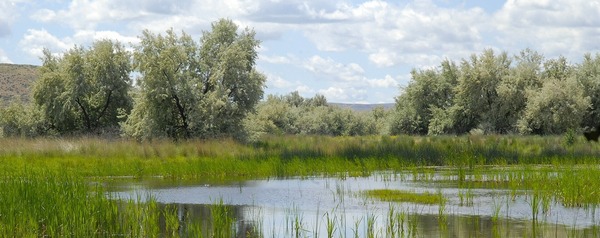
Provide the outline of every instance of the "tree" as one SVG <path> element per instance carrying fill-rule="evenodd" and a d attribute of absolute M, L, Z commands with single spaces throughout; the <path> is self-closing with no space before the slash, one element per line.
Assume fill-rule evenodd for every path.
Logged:
<path fill-rule="evenodd" d="M 569 129 L 578 128 L 591 105 L 590 97 L 585 95 L 585 90 L 578 80 L 574 72 L 575 68 L 568 63 L 565 57 L 562 56 L 556 59 L 551 59 L 544 62 L 542 77 L 543 86 L 537 90 L 530 90 L 526 107 L 523 116 L 519 121 L 519 131 L 523 134 L 557 134 L 566 132 Z"/>
<path fill-rule="evenodd" d="M 542 86 L 542 63 L 544 58 L 541 54 L 529 49 L 520 52 L 520 54 L 515 56 L 515 67 L 511 68 L 509 74 L 504 77 L 497 87 L 498 101 L 497 114 L 501 119 L 496 121 L 496 128 L 498 132 L 505 133 L 518 131 L 518 121 L 523 115 L 528 99 L 528 91 L 538 91 Z"/>
<path fill-rule="evenodd" d="M 487 49 L 479 56 L 473 54 L 469 60 L 463 60 L 461 64 L 461 73 L 456 91 L 455 104 L 455 115 L 462 119 L 460 124 L 456 123 L 454 126 L 454 133 L 464 133 L 477 127 L 489 132 L 502 132 L 502 125 L 501 121 L 504 115 L 500 114 L 497 88 L 501 83 L 504 77 L 508 75 L 510 67 L 511 61 L 505 52 L 496 55 L 492 49 Z"/>
<path fill-rule="evenodd" d="M 245 126 L 255 133 L 260 134 L 297 134 L 296 121 L 300 111 L 281 96 L 268 95 L 266 101 L 259 103 L 257 106 L 256 112 L 251 114 Z"/>
<path fill-rule="evenodd" d="M 172 30 L 167 31 L 165 36 L 144 31 L 141 37 L 141 43 L 134 54 L 134 63 L 141 76 L 139 80 L 139 90 L 134 108 L 124 127 L 126 134 L 139 138 L 165 137 L 178 138 L 227 136 L 235 136 L 244 131 L 242 121 L 262 97 L 266 77 L 255 69 L 259 41 L 255 39 L 254 31 L 247 29 L 238 33 L 238 27 L 230 20 L 222 19 L 212 24 L 212 31 L 204 32 L 199 44 L 184 32 L 179 36 Z"/>
<path fill-rule="evenodd" d="M 589 110 L 585 114 L 581 126 L 588 129 L 597 128 L 600 124 L 600 54 L 596 54 L 594 58 L 591 54 L 586 54 L 582 63 L 575 67 L 575 76 L 577 81 L 582 87 L 584 91 L 584 95 L 590 98 L 590 102 L 591 104 Z"/>
<path fill-rule="evenodd" d="M 563 80 L 552 78 L 546 80 L 542 88 L 538 91 L 533 92 L 529 99 L 523 116 L 519 122 L 519 131 L 524 134 L 557 134 L 566 132 L 568 129 L 577 128 L 581 122 L 590 105 L 590 98 L 585 96 L 583 88 L 579 86 L 576 80 L 573 77 Z"/>
<path fill-rule="evenodd" d="M 456 85 L 458 77 L 458 69 L 454 63 L 447 60 L 442 62 L 439 68 L 422 70 L 413 70 L 411 73 L 412 80 L 401 95 L 396 98 L 396 110 L 391 129 L 391 133 L 396 134 L 404 133 L 409 134 L 429 134 L 430 121 L 433 116 L 432 112 L 437 108 L 444 110 L 452 105 L 454 94 L 454 88 Z"/>
<path fill-rule="evenodd" d="M 6 107 L 0 107 L 0 137 L 33 137 L 39 135 L 43 129 L 42 125 L 40 112 L 31 104 L 23 103 L 19 101 L 13 101 Z"/>
<path fill-rule="evenodd" d="M 47 49 L 42 57 L 43 65 L 40 70 L 40 78 L 33 87 L 33 100 L 42 114 L 49 128 L 61 133 L 81 131 L 92 132 L 104 128 L 117 127 L 122 119 L 120 116 L 128 113 L 132 106 L 132 100 L 128 93 L 130 88 L 131 80 L 129 76 L 131 72 L 130 55 L 121 44 L 106 40 L 94 42 L 93 46 L 87 50 L 81 47 L 75 47 L 64 53 L 62 57 L 53 56 Z"/>
<path fill-rule="evenodd" d="M 66 81 L 64 75 L 65 68 L 61 58 L 53 56 L 49 50 L 45 49 L 43 53 L 42 61 L 43 63 L 39 70 L 40 72 L 40 78 L 35 83 L 32 88 L 33 102 L 41 113 L 45 124 L 47 124 L 48 129 L 57 132 L 69 132 L 78 129 L 78 120 L 74 110 L 70 107 L 71 103 L 68 103 L 70 97 L 68 91 Z"/>

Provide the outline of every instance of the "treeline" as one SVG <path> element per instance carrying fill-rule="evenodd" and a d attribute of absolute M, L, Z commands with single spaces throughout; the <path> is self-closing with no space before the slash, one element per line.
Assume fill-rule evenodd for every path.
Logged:
<path fill-rule="evenodd" d="M 600 110 L 597 106 L 600 102 L 600 54 L 593 56 L 587 53 L 580 64 L 571 64 L 563 57 L 547 59 L 537 52 L 527 49 L 514 56 L 487 50 L 458 62 L 444 60 L 438 67 L 411 71 L 412 79 L 396 99 L 396 109 L 387 111 L 380 107 L 364 112 L 328 105 L 326 98 L 320 94 L 310 98 L 303 98 L 296 92 L 281 96 L 269 95 L 262 101 L 266 77 L 255 69 L 259 43 L 251 29 L 240 30 L 231 20 L 222 19 L 214 23 L 197 42 L 184 32 L 179 35 L 172 30 L 160 35 L 144 31 L 140 37 L 141 43 L 129 51 L 121 43 L 105 40 L 96 42 L 89 48 L 75 47 L 59 55 L 45 50 L 39 78 L 33 86 L 31 103 L 16 102 L 0 109 L 0 128 L 3 136 L 26 136 L 103 135 L 132 137 L 137 139 L 168 138 L 176 139 L 230 137 L 241 139 L 254 139 L 266 134 L 287 135 L 296 134 L 344 136 L 384 134 L 401 134 L 424 135 L 478 133 L 503 134 L 559 134 L 568 131 L 588 131 L 600 126 Z"/>
<path fill-rule="evenodd" d="M 141 42 L 131 52 L 118 42 L 104 40 L 95 42 L 90 48 L 75 47 L 57 56 L 45 49 L 40 70 L 40 77 L 33 86 L 31 104 L 15 102 L 1 111 L 0 123 L 3 136 L 75 135 L 88 134 L 123 135 L 140 139 L 159 138 L 173 138 L 244 137 L 243 121 L 248 113 L 252 111 L 262 97 L 266 78 L 255 69 L 259 42 L 255 37 L 255 32 L 249 29 L 241 30 L 231 20 L 223 19 L 213 23 L 211 31 L 204 32 L 200 40 L 196 41 L 184 32 L 179 35 L 172 30 L 157 35 L 145 30 L 140 37 Z M 132 72 L 140 76 L 135 79 L 137 86 L 133 87 Z"/>
<path fill-rule="evenodd" d="M 326 98 L 322 95 L 316 95 L 312 98 L 303 98 L 297 92 L 293 92 L 287 95 L 281 96 L 268 95 L 266 100 L 258 104 L 256 112 L 250 115 L 246 121 L 246 127 L 253 135 L 274 134 L 278 135 L 287 134 L 345 136 L 387 134 L 388 122 L 387 118 L 389 113 L 385 111 L 383 107 L 377 107 L 370 111 L 363 112 L 355 111 L 351 109 L 328 105 Z"/>
<path fill-rule="evenodd" d="M 412 71 L 412 79 L 396 99 L 396 109 L 391 124 L 390 133 L 395 134 L 417 134 L 421 135 L 452 134 L 460 134 L 472 132 L 500 134 L 535 134 L 542 135 L 563 133 L 569 131 L 593 130 L 600 125 L 600 54 L 586 54 L 581 63 L 572 65 L 563 57 L 552 59 L 545 59 L 543 55 L 527 48 L 511 58 L 504 52 L 498 54 L 490 49 L 457 63 L 449 60 L 444 61 L 436 68 Z"/>

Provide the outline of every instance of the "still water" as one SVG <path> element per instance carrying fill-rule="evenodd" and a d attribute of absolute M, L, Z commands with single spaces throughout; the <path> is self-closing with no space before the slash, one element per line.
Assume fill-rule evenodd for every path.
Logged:
<path fill-rule="evenodd" d="M 441 237 L 564 237 L 572 236 L 597 237 L 600 233 L 597 218 L 600 212 L 593 208 L 566 208 L 554 201 L 547 211 L 538 211 L 534 214 L 532 198 L 527 191 L 513 191 L 498 189 L 459 189 L 450 182 L 436 182 L 435 176 L 426 182 L 420 181 L 409 174 L 381 172 L 367 177 L 298 177 L 224 182 L 188 181 L 171 181 L 158 178 L 139 181 L 115 180 L 108 185 L 116 196 L 123 199 L 143 199 L 149 195 L 156 199 L 160 204 L 174 206 L 181 215 L 180 220 L 191 219 L 204 223 L 204 231 L 210 230 L 211 208 L 220 202 L 228 207 L 235 222 L 233 228 L 238 237 L 327 237 L 330 233 L 335 237 L 388 237 L 392 236 Z M 362 192 L 373 189 L 393 189 L 420 193 L 427 192 L 444 196 L 447 200 L 442 204 L 428 205 L 413 203 L 390 203 L 367 197 Z"/>

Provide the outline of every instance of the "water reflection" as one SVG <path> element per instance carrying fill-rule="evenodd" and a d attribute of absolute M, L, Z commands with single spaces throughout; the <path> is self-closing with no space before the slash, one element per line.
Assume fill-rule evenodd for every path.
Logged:
<path fill-rule="evenodd" d="M 235 233 L 230 236 L 241 237 L 326 237 L 331 233 L 335 237 L 394 237 L 416 236 L 421 237 L 562 237 L 570 236 L 587 237 L 598 237 L 598 224 L 595 218 L 600 215 L 595 209 L 567 208 L 554 202 L 548 211 L 537 215 L 540 219 L 534 223 L 532 219 L 531 201 L 526 190 L 513 195 L 507 190 L 497 189 L 473 188 L 468 191 L 471 201 L 467 206 L 462 200 L 465 190 L 439 183 L 416 182 L 407 177 L 382 173 L 368 177 L 354 178 L 325 178 L 319 177 L 236 181 L 213 183 L 205 181 L 187 182 L 173 182 L 159 179 L 139 181 L 115 181 L 109 185 L 119 198 L 136 198 L 140 194 L 151 194 L 158 202 L 175 209 L 181 222 L 180 235 L 186 236 L 191 228 L 201 230 L 205 237 L 212 237 L 216 229 L 225 227 Z M 370 189 L 385 189 L 438 193 L 448 198 L 446 204 L 428 205 L 409 203 L 389 203 L 367 198 L 360 192 Z M 226 205 L 213 205 L 221 201 Z M 229 219 L 229 223 L 223 221 L 224 216 Z M 226 213 L 221 212 L 223 208 L 228 209 Z"/>
<path fill-rule="evenodd" d="M 159 204 L 160 209 L 175 209 L 179 223 L 178 234 L 181 237 L 199 237 L 198 231 L 202 234 L 202 237 L 214 237 L 218 229 L 226 229 L 232 231 L 226 235 L 233 237 L 245 238 L 248 237 L 263 237 L 261 231 L 260 223 L 256 221 L 247 219 L 244 213 L 246 209 L 245 206 L 219 205 L 185 204 Z M 166 220 L 164 215 L 159 218 L 159 225 L 162 233 L 164 234 L 166 230 Z M 225 217 L 216 217 L 224 215 L 223 213 L 215 214 L 215 209 L 222 209 L 226 210 Z M 216 220 L 225 220 L 230 221 L 223 224 Z M 224 225 L 226 227 L 218 227 Z"/>
<path fill-rule="evenodd" d="M 531 221 L 507 220 L 503 219 L 495 220 L 490 217 L 449 215 L 442 218 L 436 215 L 428 214 L 405 214 L 403 222 L 399 222 L 400 217 L 384 217 L 366 214 L 356 220 L 337 220 L 334 237 L 368 237 L 371 233 L 378 237 L 596 237 L 600 234 L 598 228 L 593 227 L 581 229 L 555 224 L 535 224 Z M 314 219 L 320 217 L 304 214 L 288 214 L 283 218 L 276 216 L 263 216 L 257 213 L 257 207 L 247 206 L 223 205 L 229 210 L 228 217 L 232 222 L 229 228 L 232 232 L 231 236 L 240 238 L 253 237 L 296 237 L 295 229 L 296 217 L 301 220 L 299 232 L 299 237 L 327 237 L 327 232 L 325 212 L 322 216 L 320 221 Z M 193 237 L 197 235 L 188 231 L 190 224 L 199 224 L 203 237 L 214 237 L 215 226 L 214 207 L 219 205 L 193 204 L 160 204 L 163 209 L 167 206 L 174 207 L 179 215 L 180 225 L 179 235 L 183 237 Z M 163 232 L 165 224 L 164 217 L 161 217 L 160 224 Z M 373 227 L 369 229 L 369 217 L 374 218 Z M 342 218 L 342 214 L 337 214 L 338 218 Z"/>

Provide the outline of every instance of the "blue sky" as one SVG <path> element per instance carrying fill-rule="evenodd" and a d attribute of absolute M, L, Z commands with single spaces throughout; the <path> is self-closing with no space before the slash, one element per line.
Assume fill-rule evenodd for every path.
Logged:
<path fill-rule="evenodd" d="M 184 31 L 199 39 L 203 31 L 210 29 L 210 23 L 221 18 L 230 18 L 240 26 L 253 28 L 262 42 L 257 67 L 268 76 L 266 93 L 280 95 L 295 91 L 306 97 L 322 93 L 331 102 L 360 103 L 391 103 L 400 92 L 400 88 L 409 82 L 411 69 L 436 67 L 444 59 L 459 60 L 487 48 L 506 52 L 513 55 L 526 48 L 531 48 L 551 58 L 563 55 L 573 63 L 581 59 L 584 53 L 597 53 L 600 47 L 600 0 L 510 0 L 506 1 L 444 0 L 403 1 L 316 0 L 312 1 L 292 0 L 179 0 L 76 0 L 72 1 L 54 0 L 2 0 L 0 4 L 0 62 L 39 65 L 43 47 L 59 53 L 77 45 L 87 46 L 95 40 L 107 38 L 135 45 L 138 37 L 144 28 L 159 34 L 170 28 Z"/>

